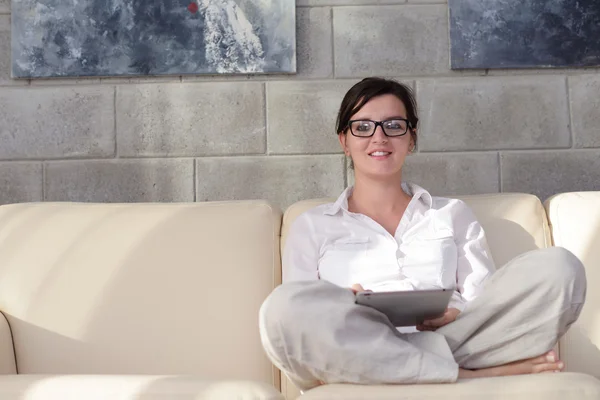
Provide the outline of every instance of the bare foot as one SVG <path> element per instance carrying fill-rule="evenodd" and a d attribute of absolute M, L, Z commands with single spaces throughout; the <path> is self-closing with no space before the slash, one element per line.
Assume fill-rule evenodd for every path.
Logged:
<path fill-rule="evenodd" d="M 541 356 L 499 366 L 475 370 L 459 369 L 459 378 L 470 378 L 491 377 L 515 375 L 528 374 L 533 374 L 547 372 L 559 372 L 564 368 L 564 364 L 558 360 L 555 351 L 551 351 Z"/>

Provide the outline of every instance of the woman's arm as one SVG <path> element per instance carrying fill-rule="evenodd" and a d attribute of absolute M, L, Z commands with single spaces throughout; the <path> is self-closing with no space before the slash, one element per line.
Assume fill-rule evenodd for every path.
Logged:
<path fill-rule="evenodd" d="M 439 318 L 425 321 L 416 328 L 420 330 L 434 330 L 449 323 L 453 322 L 464 309 L 468 302 L 477 297 L 485 280 L 495 272 L 495 266 L 487 242 L 484 231 L 473 212 L 463 201 L 459 201 L 453 210 L 454 239 L 457 247 L 457 260 L 456 287 L 445 315 Z"/>
<path fill-rule="evenodd" d="M 457 267 L 457 286 L 450 303 L 450 307 L 456 308 L 462 311 L 468 302 L 473 300 L 479 295 L 482 285 L 486 279 L 490 277 L 496 270 L 487 242 L 484 230 L 472 211 L 463 201 L 459 201 L 453 214 L 454 219 L 455 239 L 458 254 Z"/>
<path fill-rule="evenodd" d="M 314 224 L 309 214 L 305 213 L 297 217 L 291 226 L 288 235 L 283 252 L 282 261 L 282 279 L 283 283 L 294 281 L 313 280 L 319 279 L 318 270 L 318 264 L 320 256 L 319 246 L 316 239 L 316 234 Z"/>

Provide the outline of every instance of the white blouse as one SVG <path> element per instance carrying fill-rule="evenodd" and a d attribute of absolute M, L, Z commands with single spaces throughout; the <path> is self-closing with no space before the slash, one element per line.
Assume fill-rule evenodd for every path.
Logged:
<path fill-rule="evenodd" d="M 402 184 L 403 188 L 412 198 L 393 236 L 379 224 L 367 216 L 348 211 L 348 198 L 352 192 L 352 187 L 347 188 L 335 202 L 318 206 L 303 213 L 295 220 L 290 229 L 283 253 L 283 282 L 323 279 L 342 287 L 350 287 L 354 284 L 361 284 L 365 289 L 376 291 L 413 290 L 443 288 L 455 290 L 449 305 L 462 311 L 467 303 L 478 295 L 485 280 L 494 273 L 495 267 L 481 226 L 468 206 L 461 200 L 437 197 L 433 197 L 424 189 L 414 184 Z"/>

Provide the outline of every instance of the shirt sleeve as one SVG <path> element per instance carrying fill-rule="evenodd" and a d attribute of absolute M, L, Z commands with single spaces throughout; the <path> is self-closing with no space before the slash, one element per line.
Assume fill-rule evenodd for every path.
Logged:
<path fill-rule="evenodd" d="M 457 265 L 457 285 L 456 290 L 451 299 L 449 307 L 457 308 L 461 311 L 465 308 L 466 304 L 476 298 L 479 294 L 483 284 L 496 270 L 487 242 L 485 233 L 481 225 L 472 211 L 463 201 L 459 201 L 454 212 L 454 233 L 458 256 Z"/>
<path fill-rule="evenodd" d="M 294 281 L 317 280 L 319 279 L 318 271 L 319 253 L 320 255 L 319 246 L 316 239 L 316 234 L 314 226 L 314 222 L 308 214 L 302 214 L 295 219 L 290 228 L 283 251 L 282 260 L 282 283 Z"/>

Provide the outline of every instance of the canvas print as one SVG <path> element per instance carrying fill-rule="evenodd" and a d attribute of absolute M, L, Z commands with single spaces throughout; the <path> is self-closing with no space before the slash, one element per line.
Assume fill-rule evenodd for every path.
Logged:
<path fill-rule="evenodd" d="M 17 78 L 87 76 L 154 75 L 280 73 L 296 73 L 295 0 L 40 0 L 12 0 L 12 75 Z"/>
<path fill-rule="evenodd" d="M 451 51 L 451 68 L 456 69 L 481 68 L 527 68 L 600 66 L 600 0 L 449 0 Z"/>

